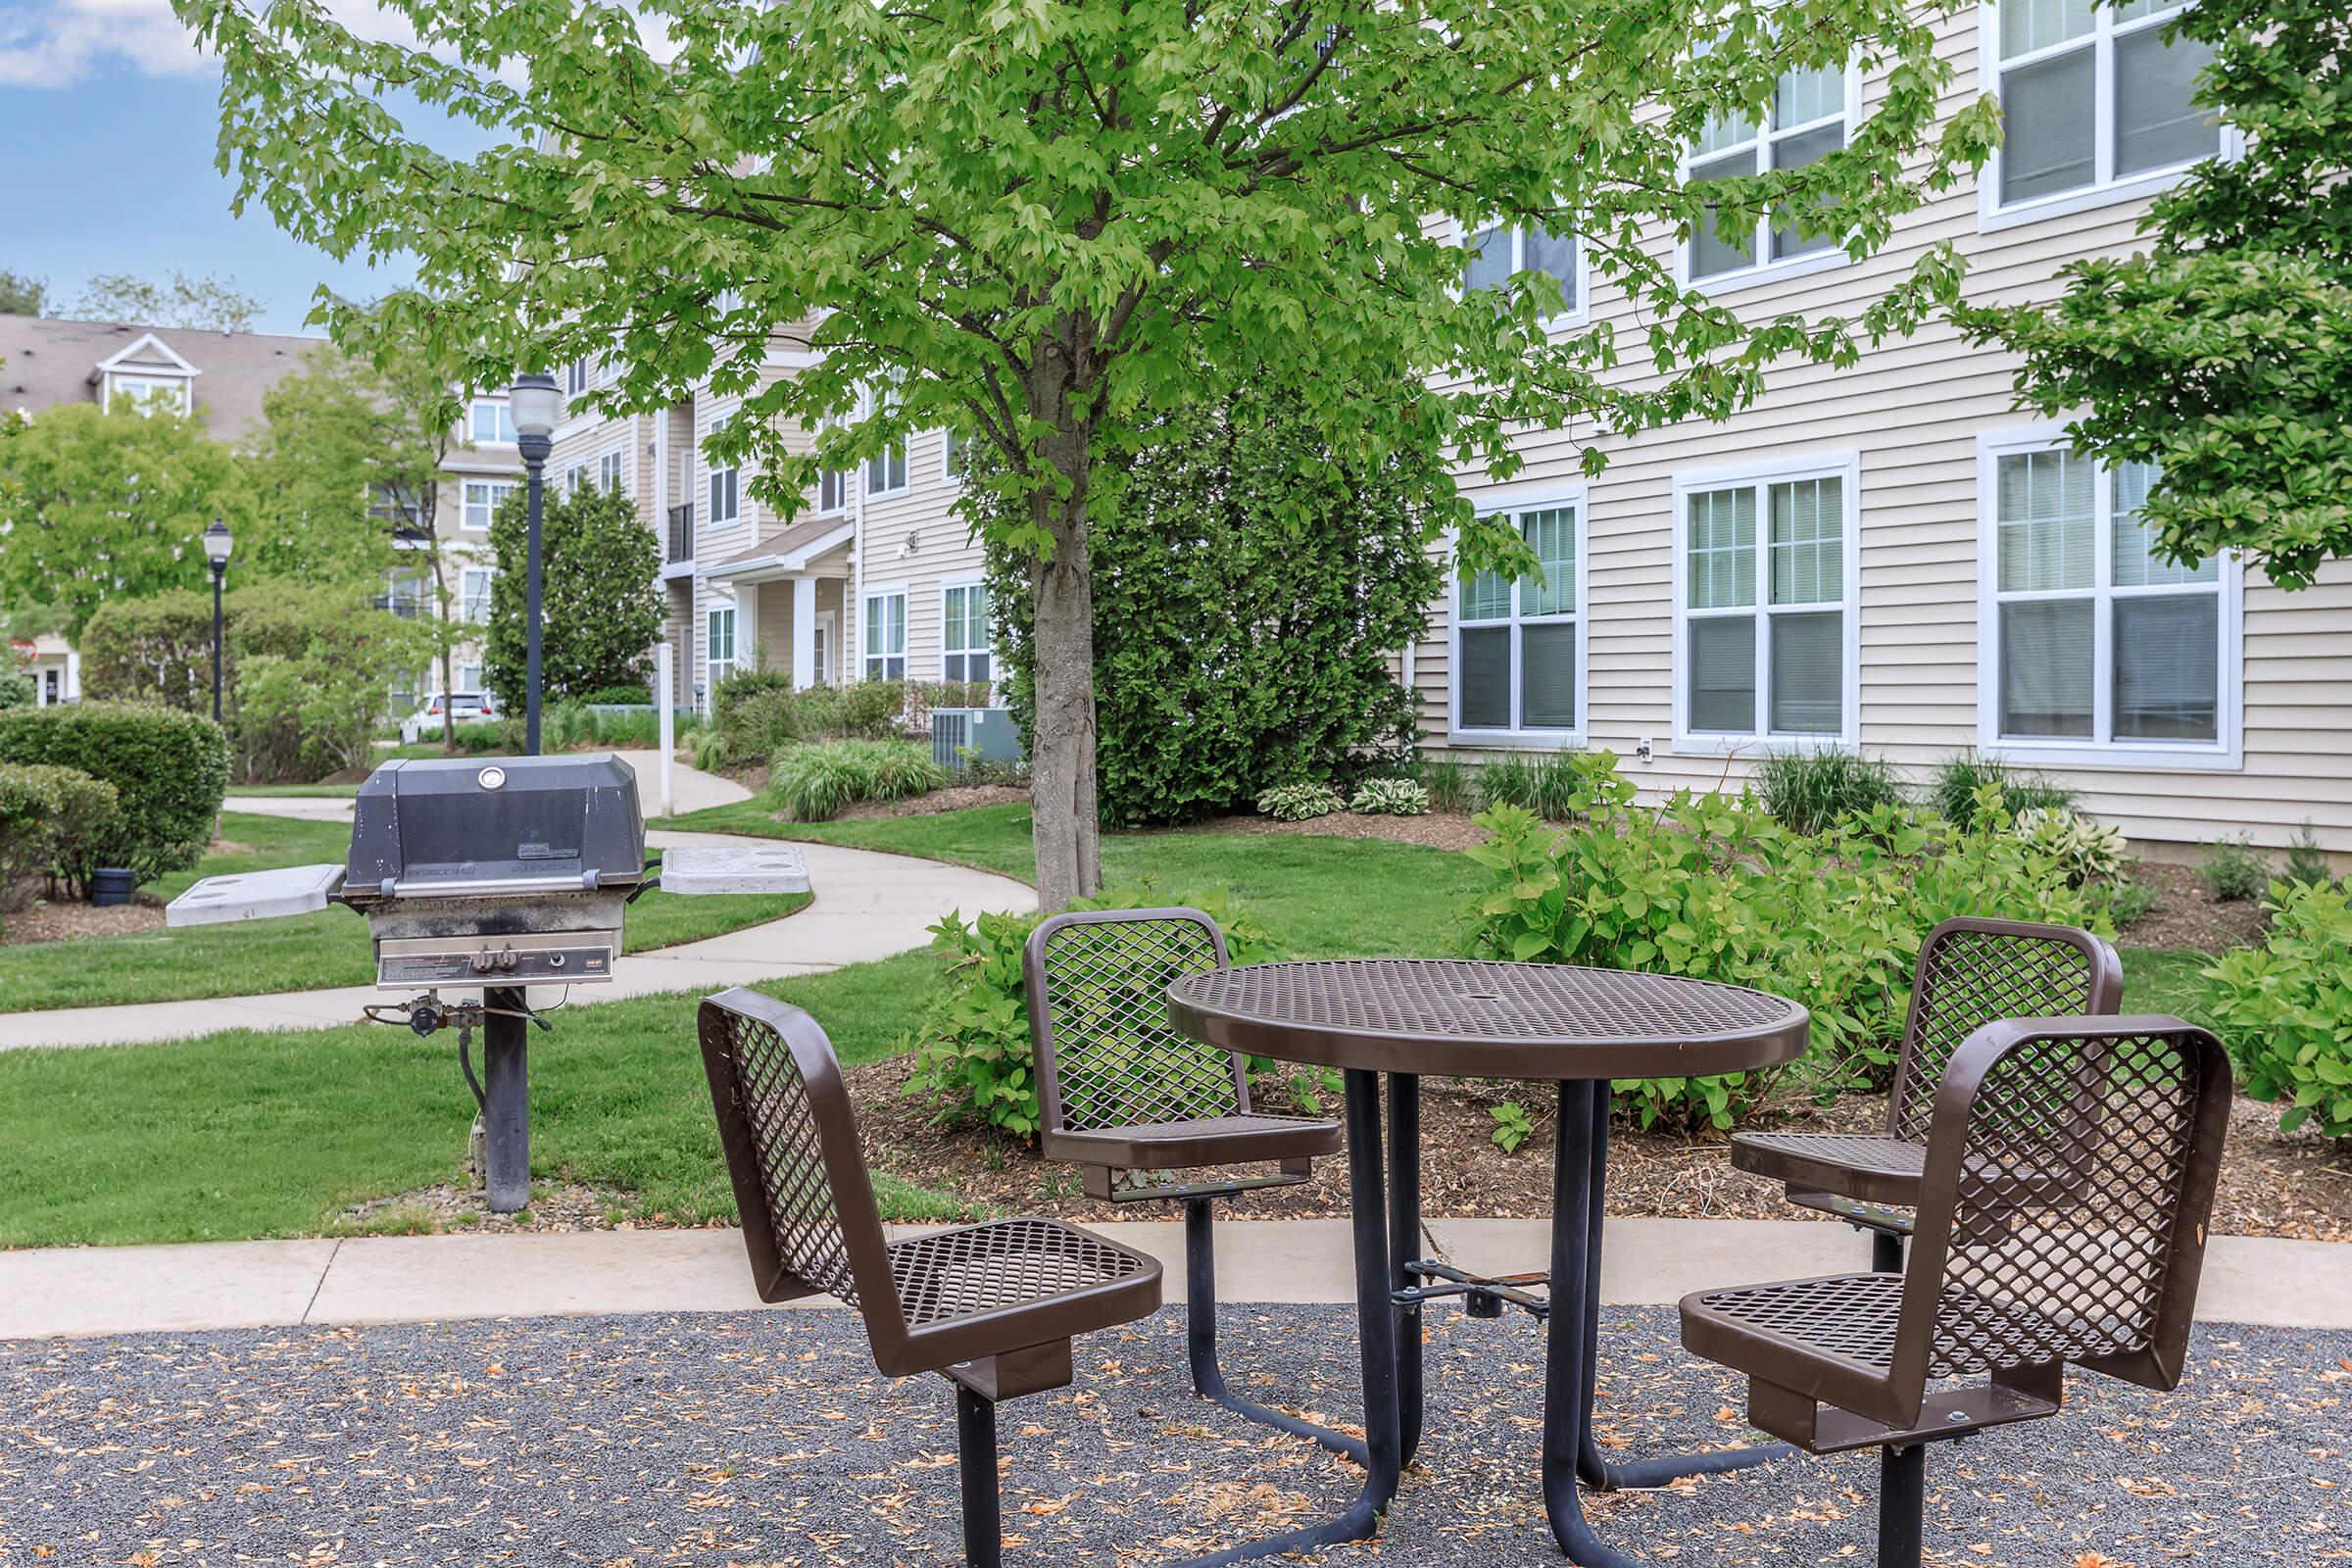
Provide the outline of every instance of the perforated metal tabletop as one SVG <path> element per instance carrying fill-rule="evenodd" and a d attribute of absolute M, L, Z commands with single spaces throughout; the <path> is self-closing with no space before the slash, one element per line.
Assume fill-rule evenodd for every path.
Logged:
<path fill-rule="evenodd" d="M 1217 969 L 1181 978 L 1168 988 L 1169 1018 L 1180 1032 L 1222 1048 L 1344 1069 L 1548 1081 L 1701 1076 L 1776 1065 L 1794 1059 L 1805 1048 L 1810 1015 L 1795 1003 L 1763 992 L 1680 977 L 1572 966 L 1457 960 L 1366 959 L 1261 964 Z"/>

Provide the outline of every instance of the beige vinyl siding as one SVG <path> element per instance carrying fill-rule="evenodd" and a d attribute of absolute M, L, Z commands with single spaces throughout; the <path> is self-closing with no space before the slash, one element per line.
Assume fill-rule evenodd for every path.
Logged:
<path fill-rule="evenodd" d="M 1979 741 L 1979 436 L 2041 422 L 2014 409 L 2011 357 L 1968 346 L 1947 323 L 1934 322 L 1909 339 L 1868 351 L 1854 368 L 1779 367 L 1757 405 L 1719 425 L 1695 421 L 1604 444 L 1612 462 L 1587 488 L 1589 646 L 1584 710 L 1589 746 L 1615 749 L 1650 800 L 1677 787 L 1706 788 L 1744 777 L 1749 758 L 1674 753 L 1675 476 L 1852 450 L 1859 457 L 1858 665 L 1860 748 L 1917 775 Z M 2242 768 L 2144 767 L 2116 753 L 2111 765 L 2044 769 L 2081 791 L 2086 807 L 2136 839 L 2189 843 L 2242 827 L 2258 845 L 2283 846 L 2306 816 L 2330 850 L 2352 850 L 2352 567 L 2333 567 L 2302 595 L 2282 595 L 2249 572 L 2243 602 Z M 1785 310 L 1856 315 L 1934 244 L 1950 240 L 1969 261 L 1968 298 L 2003 302 L 2055 297 L 2065 262 L 2132 250 L 2145 201 L 2118 204 L 1980 234 L 1979 192 L 1967 182 L 1904 221 L 1887 249 L 1866 262 L 1717 293 L 1751 319 Z M 1526 431 L 1510 495 L 1573 488 L 1589 429 Z M 1425 727 L 1445 750 L 1450 674 L 1450 598 L 1433 606 L 1430 631 L 1411 661 Z M 1975 10 L 1943 24 L 1942 50 L 1957 70 L 1947 102 L 1955 108 L 1978 93 Z M 1617 290 L 1587 277 L 1593 320 L 1611 322 L 1634 363 L 1643 328 Z M 1651 762 L 1631 760 L 1642 740 L 1653 746 Z M 1884 85 L 1865 81 L 1866 115 Z M 1474 498 L 1491 488 L 1471 474 L 1464 485 Z"/>
<path fill-rule="evenodd" d="M 910 680 L 937 681 L 941 676 L 944 593 L 947 585 L 978 579 L 984 572 L 984 554 L 954 508 L 962 486 L 942 479 L 943 434 L 924 430 L 909 437 L 907 491 L 863 501 L 860 528 L 866 582 L 887 587 L 905 586 L 907 593 L 907 675 Z M 857 623 L 844 641 L 861 658 L 863 630 L 861 590 Z M 859 662 L 852 664 L 853 674 L 863 667 Z"/>

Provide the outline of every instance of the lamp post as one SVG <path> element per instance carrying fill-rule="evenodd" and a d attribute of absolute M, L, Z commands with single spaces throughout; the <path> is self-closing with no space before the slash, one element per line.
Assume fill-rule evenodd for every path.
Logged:
<path fill-rule="evenodd" d="M 212 714 L 217 724 L 221 721 L 222 706 L 223 584 L 225 570 L 233 546 L 232 536 L 221 518 L 217 516 L 201 537 L 213 583 L 213 651 Z"/>
<path fill-rule="evenodd" d="M 510 410 L 516 436 L 517 450 L 525 465 L 527 492 L 525 728 L 526 754 L 540 754 L 542 568 L 541 536 L 545 463 L 552 449 L 552 433 L 561 411 L 561 392 L 552 376 L 534 370 L 517 376 L 510 391 Z"/>

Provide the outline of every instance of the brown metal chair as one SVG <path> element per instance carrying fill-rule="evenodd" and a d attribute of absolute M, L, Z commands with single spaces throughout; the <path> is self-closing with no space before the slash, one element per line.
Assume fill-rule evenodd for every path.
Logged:
<path fill-rule="evenodd" d="M 1046 1157 L 1081 1164 L 1087 1193 L 1109 1201 L 1175 1200 L 1183 1202 L 1186 1223 L 1188 1353 L 1197 1394 L 1249 1418 L 1302 1436 L 1363 1463 L 1363 1442 L 1240 1397 L 1227 1387 L 1217 1361 L 1212 1202 L 1220 1196 L 1309 1181 L 1312 1156 L 1339 1151 L 1343 1132 L 1337 1121 L 1261 1114 L 1251 1110 L 1246 1057 L 1179 1035 L 1167 1021 L 1165 992 L 1174 980 L 1228 964 L 1223 935 L 1209 914 L 1188 906 L 1063 913 L 1041 923 L 1025 947 L 1023 969 L 1042 1116 L 1041 1149 Z M 1170 1173 L 1257 1161 L 1279 1161 L 1279 1174 L 1185 1183 Z"/>
<path fill-rule="evenodd" d="M 2232 1088 L 2227 1057 L 2212 1034 L 2169 1016 L 2005 1019 L 1976 1030 L 1951 1057 L 1934 1098 L 1914 1246 L 1904 1274 L 1857 1274 L 1695 1294 L 1681 1301 L 1683 1344 L 1697 1354 L 1749 1375 L 1748 1421 L 1816 1454 L 1875 1446 L 1882 1449 L 1879 1568 L 1916 1568 L 1922 1553 L 1925 1444 L 2058 1412 L 2067 1363 L 2165 1392 L 2181 1376 Z M 1959 1389 L 1929 1385 L 1983 1378 Z"/>
<path fill-rule="evenodd" d="M 1936 925 L 1922 945 L 1889 1101 L 1888 1129 L 1883 1134 L 1754 1133 L 1735 1135 L 1730 1153 L 1734 1167 L 1784 1182 L 1788 1201 L 1835 1215 L 1873 1235 L 1873 1270 L 1898 1272 L 1921 1184 L 1933 1104 L 1952 1054 L 1979 1027 L 2000 1018 L 2113 1015 L 2123 994 L 2121 962 L 2114 949 L 2093 933 L 2073 927 L 1962 917 Z"/>
<path fill-rule="evenodd" d="M 703 1002 L 699 1016 L 700 1042 L 756 1285 L 765 1302 L 828 1293 L 858 1307 L 876 1366 L 892 1378 L 936 1371 L 956 1384 L 965 1557 L 976 1568 L 997 1568 L 1002 1539 L 995 1406 L 1000 1400 L 1068 1385 L 1072 1381 L 1071 1337 L 1146 1317 L 1162 1302 L 1158 1262 L 1086 1230 L 1045 1219 L 1019 1218 L 952 1228 L 897 1242 L 886 1241 L 840 1068 L 822 1029 L 803 1010 L 739 987 Z"/>

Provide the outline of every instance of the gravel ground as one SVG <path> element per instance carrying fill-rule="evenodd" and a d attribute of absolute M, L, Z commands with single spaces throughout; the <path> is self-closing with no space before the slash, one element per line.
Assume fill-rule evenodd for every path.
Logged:
<path fill-rule="evenodd" d="M 939 1379 L 879 1380 L 848 1313 L 793 1312 L 215 1333 L 0 1344 L 0 1562 L 12 1564 L 590 1565 L 601 1568 L 944 1564 L 957 1559 L 952 1402 Z M 2344 1396 L 2352 1392 L 2352 1337 L 2224 1326 L 2200 1330 L 2183 1390 L 2165 1397 L 2097 1377 L 2074 1378 L 2066 1416 L 1942 1447 L 1930 1462 L 1929 1555 L 1938 1563 L 2132 1568 L 2176 1561 L 2307 1565 L 2352 1556 Z M 1336 1506 L 1354 1490 L 1351 1468 L 1193 1401 L 1184 1376 L 1180 1317 L 1171 1312 L 1080 1344 L 1076 1387 L 1004 1406 L 1006 1531 L 1014 1563 L 1144 1565 L 1237 1541 Z M 1326 1564 L 1555 1565 L 1534 1488 L 1541 1341 L 1524 1317 L 1489 1324 L 1448 1312 L 1431 1317 L 1431 1435 L 1378 1546 L 1332 1549 Z M 1672 1492 L 1600 1499 L 1592 1510 L 1609 1539 L 1652 1560 L 1685 1566 L 1871 1561 L 1875 1466 L 1866 1455 L 1784 1463 Z M 1609 1320 L 1601 1436 L 1626 1451 L 1737 1441 L 1736 1382 L 1677 1350 L 1670 1311 L 1616 1309 Z M 1353 1356 L 1348 1312 L 1326 1307 L 1230 1310 L 1227 1367 L 1244 1388 L 1346 1418 Z"/>

